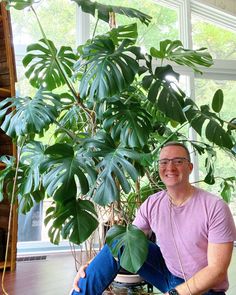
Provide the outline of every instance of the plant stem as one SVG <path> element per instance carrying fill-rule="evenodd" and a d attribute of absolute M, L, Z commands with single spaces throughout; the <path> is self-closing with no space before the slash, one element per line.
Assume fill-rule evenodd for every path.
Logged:
<path fill-rule="evenodd" d="M 6 247 L 5 258 L 3 271 L 2 276 L 1 287 L 4 295 L 8 295 L 7 291 L 5 289 L 4 282 L 7 265 L 9 244 L 10 244 L 11 227 L 13 210 L 14 203 L 15 199 L 16 187 L 17 178 L 19 169 L 19 161 L 16 155 L 16 169 L 13 183 L 13 187 L 11 196 L 10 205 L 10 209 L 8 223 L 8 229 Z M 19 158 L 24 142 L 24 140 L 19 148 Z"/>
<path fill-rule="evenodd" d="M 223 122 L 227 124 L 228 126 L 234 128 L 232 129 L 236 129 L 236 124 L 234 124 L 234 123 L 223 120 Z"/>
<path fill-rule="evenodd" d="M 97 28 L 97 27 L 99 20 L 97 17 L 96 21 L 93 32 L 92 37 L 92 39 L 94 39 Z"/>
<path fill-rule="evenodd" d="M 214 179 L 219 179 L 225 181 L 228 179 L 220 176 L 214 176 Z M 204 179 L 203 179 L 196 181 L 192 182 L 192 184 L 195 184 L 203 182 L 205 183 Z"/>

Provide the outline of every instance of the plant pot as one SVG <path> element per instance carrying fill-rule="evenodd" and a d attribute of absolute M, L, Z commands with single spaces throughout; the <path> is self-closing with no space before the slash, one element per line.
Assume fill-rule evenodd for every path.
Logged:
<path fill-rule="evenodd" d="M 139 276 L 141 275 L 130 273 L 130 272 L 126 270 L 121 267 L 120 271 L 119 272 L 115 278 L 114 281 L 115 282 L 126 285 L 132 284 L 130 285 L 137 284 L 141 284 L 139 283 L 143 282 L 143 278 Z"/>
<path fill-rule="evenodd" d="M 122 274 L 118 273 L 114 280 L 114 281 L 119 283 L 127 285 L 130 284 L 138 284 L 142 282 L 143 280 L 144 279 L 137 274 Z"/>

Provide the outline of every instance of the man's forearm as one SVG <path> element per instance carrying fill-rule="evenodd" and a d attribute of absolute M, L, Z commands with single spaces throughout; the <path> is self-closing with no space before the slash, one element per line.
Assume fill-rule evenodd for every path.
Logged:
<path fill-rule="evenodd" d="M 176 289 L 180 295 L 200 295 L 209 290 L 213 288 L 225 278 L 226 274 L 226 273 L 216 269 L 216 267 L 213 267 L 207 266 L 197 273 L 191 278 L 186 282 L 176 287 Z"/>

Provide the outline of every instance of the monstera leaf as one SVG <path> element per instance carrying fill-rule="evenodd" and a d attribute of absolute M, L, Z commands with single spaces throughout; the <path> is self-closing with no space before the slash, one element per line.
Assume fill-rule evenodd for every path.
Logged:
<path fill-rule="evenodd" d="M 215 161 L 216 153 L 212 151 L 208 151 L 208 155 L 206 159 L 205 160 L 205 166 L 207 173 L 204 179 L 204 183 L 205 182 L 212 185 L 215 183 L 215 179 L 214 175 L 215 171 Z"/>
<path fill-rule="evenodd" d="M 198 65 L 202 66 L 209 67 L 214 64 L 211 55 L 208 53 L 206 48 L 201 48 L 197 50 L 184 49 L 183 46 L 182 42 L 179 40 L 172 41 L 170 40 L 166 40 L 161 42 L 160 43 L 160 49 L 158 50 L 152 47 L 150 50 L 150 54 L 154 57 L 158 58 L 163 60 L 164 59 L 170 60 L 175 62 L 178 64 L 186 66 L 191 68 L 196 72 L 202 73 L 201 72 L 196 65 Z"/>
<path fill-rule="evenodd" d="M 202 137 L 202 130 L 205 125 L 205 135 L 208 140 L 216 144 L 221 147 L 224 147 L 230 149 L 234 146 L 232 139 L 228 133 L 224 129 L 222 120 L 218 117 L 216 113 L 214 113 L 209 110 L 209 106 L 201 106 L 200 110 L 197 105 L 190 99 L 186 99 L 185 104 L 186 102 L 185 110 L 186 116 L 190 124 L 196 131 Z"/>
<path fill-rule="evenodd" d="M 70 130 L 74 132 L 83 131 L 85 126 L 87 122 L 86 120 L 87 120 L 86 116 L 83 111 L 82 113 L 80 106 L 76 105 L 71 106 L 68 111 L 67 109 L 65 113 L 64 111 L 58 120 L 58 121 L 60 124 L 61 132 L 64 133 L 66 133 L 64 131 L 65 129 Z M 60 133 L 60 130 L 56 131 Z"/>
<path fill-rule="evenodd" d="M 78 178 L 80 186 L 80 190 L 82 194 L 86 194 L 89 189 L 89 184 L 86 173 L 88 174 L 91 179 L 95 180 L 95 173 L 92 168 L 88 163 L 84 163 L 83 154 L 78 154 L 74 151 L 73 147 L 68 144 L 58 143 L 46 149 L 45 154 L 48 155 L 48 159 L 41 163 L 40 168 L 41 173 L 44 173 L 43 180 L 43 185 L 46 189 L 47 194 L 53 197 L 57 201 L 62 202 L 67 199 L 68 200 L 77 195 L 77 187 L 76 178 Z"/>
<path fill-rule="evenodd" d="M 83 48 L 83 52 L 79 61 L 75 67 L 76 72 L 83 72 L 80 84 L 80 95 L 83 99 L 88 96 L 93 100 L 99 99 L 100 100 L 106 97 L 110 97 L 117 93 L 121 92 L 129 86 L 133 81 L 139 67 L 137 61 L 132 56 L 133 48 L 129 49 L 128 45 L 133 42 L 125 39 L 117 49 L 111 39 L 103 36 L 104 37 L 99 37 L 93 40 L 91 45 L 87 45 Z"/>
<path fill-rule="evenodd" d="M 7 3 L 7 7 L 8 9 L 12 7 L 13 8 L 18 9 L 16 10 L 21 10 L 26 8 L 32 6 L 33 4 L 38 2 L 38 0 L 8 0 L 4 1 L 5 0 L 1 1 L 0 2 L 4 2 Z"/>
<path fill-rule="evenodd" d="M 232 196 L 236 186 L 236 177 L 230 177 L 223 179 L 220 186 L 221 188 L 221 195 L 224 200 L 228 203 L 230 202 Z"/>
<path fill-rule="evenodd" d="M 42 86 L 48 90 L 52 90 L 67 83 L 66 82 L 64 73 L 69 77 L 73 76 L 72 75 L 72 69 L 75 62 L 77 58 L 70 47 L 62 46 L 58 51 L 52 41 L 42 39 L 38 41 L 40 42 L 27 46 L 27 53 L 23 60 L 23 65 L 28 68 L 25 74 L 33 87 L 38 88 Z"/>
<path fill-rule="evenodd" d="M 59 113 L 58 112 L 58 108 L 60 104 L 58 100 L 58 96 L 40 89 L 36 94 L 34 98 L 28 97 L 24 97 L 8 98 L 0 102 L 0 119 L 4 118 L 1 127 L 9 136 L 14 138 L 18 136 L 41 134 L 43 134 L 44 130 L 48 129 L 49 125 L 54 122 Z"/>
<path fill-rule="evenodd" d="M 13 157 L 1 156 L 0 158 L 0 162 L 5 164 L 5 168 L 4 169 L 0 169 L 0 203 L 3 199 L 3 189 L 5 180 L 11 173 L 14 167 L 15 163 L 15 158 Z"/>
<path fill-rule="evenodd" d="M 134 23 L 133 24 L 121 26 L 119 26 L 116 28 L 114 28 L 110 31 L 107 34 L 113 42 L 116 45 L 120 44 L 123 40 L 128 39 L 134 42 L 135 43 L 137 39 L 138 35 L 137 29 L 137 25 L 138 24 Z"/>
<path fill-rule="evenodd" d="M 88 155 L 97 159 L 98 163 L 97 168 L 100 172 L 97 178 L 98 179 L 97 184 L 96 190 L 94 192 L 94 201 L 99 204 L 104 206 L 118 199 L 119 199 L 119 191 L 117 187 L 118 182 L 126 194 L 130 191 L 131 187 L 129 182 L 127 179 L 128 175 L 133 181 L 137 181 L 138 173 L 136 169 L 133 164 L 131 164 L 130 160 L 140 160 L 141 156 L 140 154 L 132 150 L 116 146 L 114 141 L 108 134 L 104 133 L 100 133 L 95 138 L 86 140 L 84 144 L 86 148 L 92 148 Z"/>
<path fill-rule="evenodd" d="M 44 199 L 45 195 L 43 187 L 41 185 L 41 177 L 39 171 L 39 165 L 44 158 L 45 160 L 44 149 L 42 143 L 33 141 L 23 147 L 20 160 L 19 166 L 16 177 L 16 194 L 19 199 L 20 207 L 21 212 L 25 214 L 34 206 L 35 202 L 39 202 Z M 11 196 L 12 192 L 13 184 L 12 178 L 15 177 L 15 163 L 13 157 L 9 158 L 5 156 L 0 159 L 4 163 L 6 164 L 6 168 L 0 171 L 0 188 L 5 182 L 5 191 L 6 195 Z M 0 191 L 2 192 L 2 188 Z"/>
<path fill-rule="evenodd" d="M 223 105 L 224 99 L 223 91 L 220 89 L 218 89 L 215 93 L 212 100 L 212 107 L 213 111 L 217 112 L 218 113 L 220 112 Z"/>
<path fill-rule="evenodd" d="M 162 111 L 166 116 L 175 121 L 180 123 L 184 123 L 186 120 L 186 118 L 183 111 L 181 107 L 183 102 L 183 98 L 181 94 L 174 90 L 171 86 L 167 86 L 165 85 L 162 89 L 160 93 L 157 101 L 157 105 L 160 111 Z"/>
<path fill-rule="evenodd" d="M 175 77 L 177 81 L 179 78 L 179 74 L 176 73 L 170 65 L 166 65 L 168 66 L 157 67 L 152 75 L 146 75 L 143 79 L 142 83 L 144 88 L 148 90 L 148 99 L 156 105 L 156 107 L 168 117 L 173 120 L 180 123 L 183 123 L 187 120 L 183 111 L 185 94 L 175 83 L 168 80 L 168 76 Z M 151 71 L 152 64 L 149 65 Z"/>
<path fill-rule="evenodd" d="M 39 203 L 40 201 L 44 200 L 45 196 L 45 191 L 42 185 L 41 184 L 41 178 L 38 173 L 38 168 L 20 164 L 19 169 L 17 175 L 17 188 L 16 193 L 19 205 L 19 211 L 24 214 L 28 212 L 34 207 L 35 203 Z M 10 186 L 9 184 L 8 189 L 12 190 L 11 185 Z"/>
<path fill-rule="evenodd" d="M 19 192 L 18 196 L 18 200 L 20 206 L 19 209 L 21 213 L 26 214 L 35 206 L 35 204 L 40 202 L 44 200 L 45 198 L 45 192 L 42 186 L 39 189 L 34 191 L 27 194 L 21 195 Z"/>
<path fill-rule="evenodd" d="M 119 225 L 115 225 L 108 231 L 106 237 L 106 241 L 110 248 L 112 252 L 113 256 L 117 257 L 119 252 L 123 253 L 122 254 L 120 259 L 120 263 L 123 268 L 132 273 L 136 273 L 144 263 L 147 257 L 148 251 L 148 243 L 147 238 L 143 232 L 133 225 L 128 225 L 126 227 Z"/>
<path fill-rule="evenodd" d="M 103 125 L 106 130 L 111 132 L 112 137 L 116 140 L 116 139 L 120 139 L 120 141 L 124 146 L 135 147 L 143 147 L 147 142 L 149 135 L 152 130 L 150 120 L 150 116 L 145 109 L 141 107 L 138 103 L 133 103 L 125 104 L 118 102 L 108 108 L 104 115 L 105 120 Z"/>
<path fill-rule="evenodd" d="M 111 12 L 112 13 L 124 15 L 127 17 L 133 18 L 137 18 L 143 23 L 147 25 L 151 22 L 151 17 L 135 9 L 120 6 L 108 5 L 101 4 L 97 2 L 93 2 L 89 0 L 71 0 L 75 2 L 81 7 L 82 11 L 83 11 L 92 15 L 95 16 L 95 12 L 97 12 L 97 14 L 98 18 L 106 22 L 109 22 L 109 17 Z"/>
<path fill-rule="evenodd" d="M 53 222 L 48 231 L 51 243 L 58 244 L 60 240 L 60 234 L 65 239 L 69 239 L 71 242 L 79 245 L 87 239 L 97 227 L 98 223 L 97 216 L 93 203 L 87 200 L 76 199 L 72 199 L 62 204 L 53 205 L 49 207 L 46 213 L 45 223 L 46 225 L 50 222 Z"/>
<path fill-rule="evenodd" d="M 23 178 L 20 186 L 19 193 L 24 196 L 25 195 L 38 190 L 40 186 L 41 182 L 41 177 L 39 169 L 39 167 L 42 161 L 44 161 L 46 157 L 44 153 L 45 151 L 45 147 L 41 142 L 35 141 L 31 141 L 24 146 L 22 150 L 20 161 L 24 168 Z"/>

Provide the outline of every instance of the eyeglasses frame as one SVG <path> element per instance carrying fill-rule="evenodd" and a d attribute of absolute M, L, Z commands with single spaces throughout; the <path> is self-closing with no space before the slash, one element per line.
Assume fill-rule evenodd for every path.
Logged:
<path fill-rule="evenodd" d="M 190 159 L 183 157 L 176 157 L 171 159 L 167 158 L 159 159 L 158 162 L 159 167 L 164 167 L 168 166 L 169 163 L 171 163 L 175 166 L 182 166 L 184 162 L 184 161 L 188 161 L 190 164 Z M 184 160 L 183 163 L 174 163 L 175 160 Z M 161 163 L 161 161 L 167 161 L 166 165 L 165 163 Z"/>

